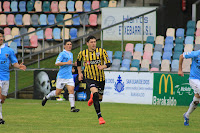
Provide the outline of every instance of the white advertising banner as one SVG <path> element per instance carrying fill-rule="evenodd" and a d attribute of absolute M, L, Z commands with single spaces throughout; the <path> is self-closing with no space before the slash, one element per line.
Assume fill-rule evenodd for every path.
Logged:
<path fill-rule="evenodd" d="M 104 28 L 111 25 L 134 17 L 152 10 L 157 8 L 155 7 L 127 7 L 123 8 L 102 8 L 102 28 Z M 142 21 L 143 21 L 142 17 L 138 17 L 138 18 L 132 20 L 128 22 L 124 23 L 124 40 L 141 41 L 142 39 Z M 144 16 L 144 40 L 146 40 L 147 36 L 156 36 L 156 12 L 153 12 Z M 103 39 L 106 40 L 122 40 L 122 24 L 116 26 L 103 31 Z"/>
<path fill-rule="evenodd" d="M 103 102 L 107 102 L 124 103 L 145 104 L 152 104 L 153 90 L 153 73 L 137 72 L 115 72 L 105 71 L 105 75 L 106 79 L 105 82 L 105 86 L 103 98 Z"/>

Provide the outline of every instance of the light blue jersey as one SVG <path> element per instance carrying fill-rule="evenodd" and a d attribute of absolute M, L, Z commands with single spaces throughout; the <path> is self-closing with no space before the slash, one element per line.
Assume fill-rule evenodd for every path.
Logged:
<path fill-rule="evenodd" d="M 62 79 L 69 79 L 73 78 L 72 73 L 72 64 L 70 65 L 66 65 L 60 66 L 59 73 L 58 71 L 57 78 Z M 62 62 L 68 62 L 71 58 L 72 63 L 73 61 L 73 54 L 71 52 L 64 50 L 59 54 L 59 55 L 56 60 L 56 63 L 55 64 Z"/>
<path fill-rule="evenodd" d="M 196 51 L 188 52 L 184 52 L 183 54 L 183 57 L 187 59 L 188 58 L 192 58 L 192 62 L 190 72 L 190 77 L 188 78 L 193 79 L 200 79 L 200 50 Z"/>
<path fill-rule="evenodd" d="M 18 63 L 18 61 L 15 55 L 13 50 L 10 48 L 6 46 L 5 45 L 4 43 L 2 46 L 1 44 L 0 51 L 0 80 L 7 81 L 10 79 L 10 73 L 9 66 L 11 62 L 13 64 Z"/>

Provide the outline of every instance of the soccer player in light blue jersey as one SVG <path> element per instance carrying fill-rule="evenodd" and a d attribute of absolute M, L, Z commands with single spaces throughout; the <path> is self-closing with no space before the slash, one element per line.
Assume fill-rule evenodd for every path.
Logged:
<path fill-rule="evenodd" d="M 196 51 L 188 52 L 184 52 L 184 53 L 180 55 L 179 60 L 179 68 L 178 75 L 183 76 L 184 76 L 184 74 L 182 70 L 182 64 L 184 57 L 185 59 L 192 58 L 192 62 L 190 71 L 189 82 L 191 87 L 194 91 L 194 95 L 193 100 L 190 105 L 188 110 L 185 114 L 184 112 L 184 124 L 185 126 L 189 126 L 189 117 L 192 112 L 196 109 L 200 101 L 200 50 Z"/>
<path fill-rule="evenodd" d="M 8 92 L 9 86 L 10 73 L 9 68 L 11 62 L 14 67 L 25 71 L 26 70 L 26 66 L 22 64 L 24 63 L 18 64 L 18 61 L 15 55 L 13 50 L 12 49 L 8 47 L 3 44 L 4 38 L 4 32 L 1 28 L 0 31 L 0 124 L 4 124 L 6 122 L 3 120 L 2 113 L 2 105 L 4 102 L 6 98 Z"/>
<path fill-rule="evenodd" d="M 75 86 L 73 79 L 72 70 L 73 58 L 73 54 L 71 52 L 72 47 L 72 43 L 71 41 L 67 41 L 64 46 L 64 50 L 60 53 L 56 60 L 55 64 L 56 66 L 60 66 L 59 73 L 58 71 L 56 85 L 56 90 L 51 91 L 48 95 L 43 98 L 42 102 L 42 106 L 44 106 L 49 98 L 56 96 L 61 94 L 61 92 L 65 86 L 67 87 L 69 95 L 69 100 L 71 107 L 71 112 L 79 112 L 79 109 L 76 109 L 75 106 L 74 86 Z"/>

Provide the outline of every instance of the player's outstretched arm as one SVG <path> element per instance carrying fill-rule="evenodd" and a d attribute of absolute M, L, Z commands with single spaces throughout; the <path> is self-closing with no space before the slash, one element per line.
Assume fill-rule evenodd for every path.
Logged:
<path fill-rule="evenodd" d="M 71 59 L 67 62 L 58 62 L 54 65 L 59 66 L 68 65 L 72 65 L 73 63 L 71 60 Z"/>
<path fill-rule="evenodd" d="M 182 70 L 183 57 L 183 54 L 181 54 L 179 58 L 179 68 L 178 75 L 180 76 L 184 76 L 184 74 Z"/>
<path fill-rule="evenodd" d="M 22 62 L 21 64 L 15 63 L 13 66 L 16 68 L 20 69 L 24 71 L 26 70 L 26 66 L 22 64 L 24 63 Z"/>

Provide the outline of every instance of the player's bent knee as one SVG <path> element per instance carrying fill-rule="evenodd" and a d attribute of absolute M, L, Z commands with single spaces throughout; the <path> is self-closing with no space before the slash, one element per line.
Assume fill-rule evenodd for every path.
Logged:
<path fill-rule="evenodd" d="M 199 103 L 199 101 L 194 101 L 193 103 L 196 105 L 200 104 Z"/>

